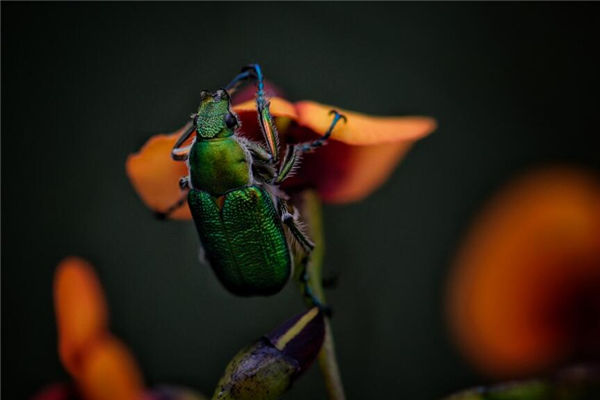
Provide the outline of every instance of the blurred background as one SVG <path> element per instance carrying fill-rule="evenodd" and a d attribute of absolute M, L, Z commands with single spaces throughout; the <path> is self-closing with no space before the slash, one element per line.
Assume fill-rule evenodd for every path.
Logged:
<path fill-rule="evenodd" d="M 450 267 L 474 216 L 503 183 L 534 167 L 559 163 L 600 171 L 597 46 L 600 32 L 599 4 L 495 4 L 225 3 L 40 4 L 2 2 L 2 396 L 25 399 L 47 383 L 70 380 L 58 361 L 51 286 L 54 268 L 61 258 L 74 253 L 95 264 L 109 302 L 112 331 L 131 347 L 149 384 L 177 382 L 210 395 L 229 360 L 239 349 L 303 308 L 293 284 L 276 297 L 247 299 L 231 296 L 221 287 L 208 267 L 197 262 L 197 236 L 192 223 L 156 221 L 137 197 L 125 176 L 124 161 L 153 133 L 175 131 L 196 107 L 200 90 L 222 87 L 246 63 L 260 62 L 268 78 L 284 89 L 291 100 L 309 99 L 364 113 L 386 115 L 421 114 L 436 117 L 440 129 L 416 145 L 385 185 L 362 203 L 324 207 L 327 247 L 325 275 L 339 275 L 339 286 L 327 294 L 336 314 L 333 321 L 341 370 L 349 398 L 383 397 L 429 399 L 493 379 L 470 366 L 452 341 L 445 318 L 444 294 Z M 314 367 L 284 398 L 292 399 L 324 397 L 318 369 Z"/>

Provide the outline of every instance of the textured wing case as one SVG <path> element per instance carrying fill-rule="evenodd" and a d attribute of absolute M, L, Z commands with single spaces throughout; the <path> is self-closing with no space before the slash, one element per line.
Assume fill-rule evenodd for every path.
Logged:
<path fill-rule="evenodd" d="M 202 243 L 205 249 L 207 258 L 222 284 L 232 293 L 243 296 L 262 295 L 271 295 L 281 290 L 288 280 L 291 270 L 291 259 L 286 239 L 281 222 L 270 197 L 261 187 L 249 186 L 226 193 L 221 208 L 217 205 L 216 199 L 208 193 L 197 189 L 191 189 L 188 196 L 190 208 Z"/>

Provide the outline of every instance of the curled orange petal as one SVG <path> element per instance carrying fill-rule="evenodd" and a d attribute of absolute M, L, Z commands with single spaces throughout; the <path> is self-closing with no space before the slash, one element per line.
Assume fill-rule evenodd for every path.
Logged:
<path fill-rule="evenodd" d="M 557 168 L 534 173 L 512 183 L 501 192 L 484 211 L 470 231 L 458 255 L 448 285 L 448 319 L 457 342 L 468 358 L 480 369 L 495 377 L 511 377 L 539 372 L 575 355 L 600 355 L 600 184 L 596 177 L 577 170 Z"/>
<path fill-rule="evenodd" d="M 179 187 L 179 179 L 187 174 L 187 168 L 185 163 L 172 160 L 171 151 L 177 139 L 186 127 L 172 134 L 160 134 L 150 138 L 138 153 L 130 155 L 126 162 L 126 171 L 136 191 L 146 205 L 155 212 L 164 212 L 179 201 L 184 194 Z M 192 219 L 187 202 L 184 204 L 171 214 L 169 218 L 180 219 Z"/>
<path fill-rule="evenodd" d="M 296 102 L 298 129 L 291 128 L 289 135 L 300 141 L 313 140 L 326 132 L 333 120 L 328 111 L 335 109 L 347 118 L 347 122 L 340 120 L 336 126 L 327 145 L 311 153 L 305 155 L 300 171 L 288 185 L 307 185 L 315 187 L 324 201 L 330 203 L 343 203 L 357 201 L 367 196 L 384 183 L 395 167 L 415 141 L 431 133 L 436 127 L 435 119 L 427 117 L 374 117 L 308 101 Z"/>
<path fill-rule="evenodd" d="M 411 148 L 411 143 L 398 143 L 364 146 L 354 146 L 332 140 L 325 146 L 313 152 L 304 155 L 300 172 L 284 183 L 284 188 L 289 186 L 296 187 L 306 186 L 315 188 L 324 202 L 329 203 L 345 203 L 359 200 L 367 196 L 384 183 L 402 157 Z"/>
<path fill-rule="evenodd" d="M 81 373 L 76 379 L 86 400 L 134 400 L 142 398 L 143 390 L 143 381 L 138 366 L 126 346 L 117 339 L 108 335 L 96 342 L 87 350 Z"/>
<path fill-rule="evenodd" d="M 81 356 L 86 347 L 100 335 L 104 334 L 107 328 L 107 308 L 101 287 L 90 265 L 85 261 L 76 257 L 70 257 L 61 261 L 55 274 L 54 285 L 54 298 L 59 340 L 59 354 L 62 362 L 66 369 L 76 376 L 81 367 Z"/>
<path fill-rule="evenodd" d="M 329 114 L 330 110 L 334 109 L 347 117 L 347 122 L 340 121 L 334 130 L 331 139 L 352 145 L 363 146 L 402 142 L 413 142 L 425 136 L 435 130 L 436 126 L 435 120 L 431 118 L 418 116 L 394 117 L 381 117 L 371 116 L 309 101 L 300 101 L 295 104 L 298 115 L 297 123 L 310 129 L 317 134 L 323 135 L 331 124 L 332 118 Z"/>

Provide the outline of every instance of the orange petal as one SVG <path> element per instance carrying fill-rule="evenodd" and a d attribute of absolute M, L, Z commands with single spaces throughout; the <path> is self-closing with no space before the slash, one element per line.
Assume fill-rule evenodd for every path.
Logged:
<path fill-rule="evenodd" d="M 84 260 L 74 257 L 70 257 L 63 260 L 56 269 L 54 284 L 54 298 L 58 330 L 59 348 L 59 353 L 62 363 L 68 371 L 75 375 L 80 369 L 81 353 L 93 340 L 106 331 L 107 327 L 107 308 L 101 287 L 91 266 Z"/>
<path fill-rule="evenodd" d="M 329 113 L 333 108 L 347 117 L 347 122 L 340 121 L 334 130 L 330 139 L 353 145 L 375 145 L 387 143 L 408 142 L 413 142 L 425 136 L 435 130 L 436 126 L 435 120 L 431 118 L 418 116 L 406 117 L 381 117 L 371 116 L 309 101 L 301 101 L 296 103 L 296 110 L 298 114 L 297 123 L 310 129 L 317 134 L 323 135 L 331 125 L 332 117 Z"/>
<path fill-rule="evenodd" d="M 567 358 L 577 352 L 583 353 L 592 348 L 600 349 L 600 255 L 600 183 L 593 178 L 578 170 L 554 169 L 531 174 L 513 183 L 503 190 L 484 211 L 471 230 L 459 253 L 449 282 L 448 301 L 449 322 L 458 343 L 470 360 L 483 371 L 498 377 L 511 377 L 539 372 Z M 584 314 L 586 310 L 594 310 L 591 315 Z"/>
<path fill-rule="evenodd" d="M 322 200 L 327 203 L 343 203 L 357 201 L 367 196 L 385 182 L 399 161 L 410 148 L 413 143 L 403 142 L 366 146 L 355 146 L 332 140 L 325 146 L 303 156 L 301 167 L 297 174 L 284 183 L 284 187 L 300 187 L 304 186 L 316 188 Z"/>
<path fill-rule="evenodd" d="M 269 109 L 272 116 L 277 117 L 285 117 L 295 119 L 299 118 L 294 105 L 281 97 L 273 97 L 269 99 L 270 105 Z M 233 106 L 233 110 L 241 117 L 246 114 L 250 114 L 256 118 L 257 112 L 256 101 L 253 99 Z"/>
<path fill-rule="evenodd" d="M 231 102 L 234 106 L 245 102 L 251 100 L 255 99 L 257 90 L 255 85 L 249 85 L 238 90 L 234 92 L 231 98 Z M 278 87 L 268 80 L 264 80 L 264 90 L 266 97 L 270 99 L 276 97 L 285 98 L 283 91 Z"/>
<path fill-rule="evenodd" d="M 130 155 L 126 162 L 126 171 L 136 191 L 146 205 L 155 212 L 164 212 L 177 202 L 184 195 L 179 186 L 179 179 L 187 174 L 186 163 L 173 161 L 171 157 L 171 151 L 177 139 L 185 128 L 185 127 L 170 135 L 162 134 L 151 137 L 138 153 Z M 191 215 L 186 201 L 182 206 L 171 214 L 169 218 L 180 219 L 191 219 Z"/>
<path fill-rule="evenodd" d="M 86 400 L 130 400 L 141 399 L 143 391 L 143 383 L 139 369 L 134 359 L 125 345 L 115 338 L 107 335 L 93 345 L 86 353 L 81 374 L 76 378 Z"/>
<path fill-rule="evenodd" d="M 260 130 L 255 100 L 250 100 L 233 106 L 233 110 L 238 114 L 241 124 L 240 134 L 249 139 L 265 144 L 265 140 Z M 298 117 L 294 105 L 286 100 L 278 97 L 274 97 L 270 99 L 270 111 L 276 122 L 283 119 L 294 120 Z M 280 142 L 283 145 L 286 141 L 285 136 L 285 130 L 279 130 Z"/>
<path fill-rule="evenodd" d="M 385 182 L 393 170 L 415 141 L 432 132 L 436 127 L 435 119 L 425 117 L 374 117 L 308 101 L 295 103 L 298 114 L 297 124 L 302 128 L 294 130 L 289 134 L 299 141 L 313 140 L 306 132 L 322 136 L 330 126 L 332 118 L 328 111 L 335 109 L 347 117 L 347 122 L 341 120 L 335 128 L 328 144 L 312 153 L 305 156 L 296 181 L 316 187 L 324 201 L 330 203 L 342 203 L 360 200 L 367 196 Z"/>

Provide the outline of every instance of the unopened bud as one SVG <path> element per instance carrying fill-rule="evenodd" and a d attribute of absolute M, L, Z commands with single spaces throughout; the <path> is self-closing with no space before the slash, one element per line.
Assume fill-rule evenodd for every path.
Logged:
<path fill-rule="evenodd" d="M 213 399 L 228 400 L 270 400 L 279 398 L 292 384 L 295 379 L 310 366 L 315 359 L 323 343 L 325 331 L 323 316 L 321 311 L 316 307 L 292 318 L 276 329 L 253 344 L 239 352 L 228 365 L 216 389 Z"/>

